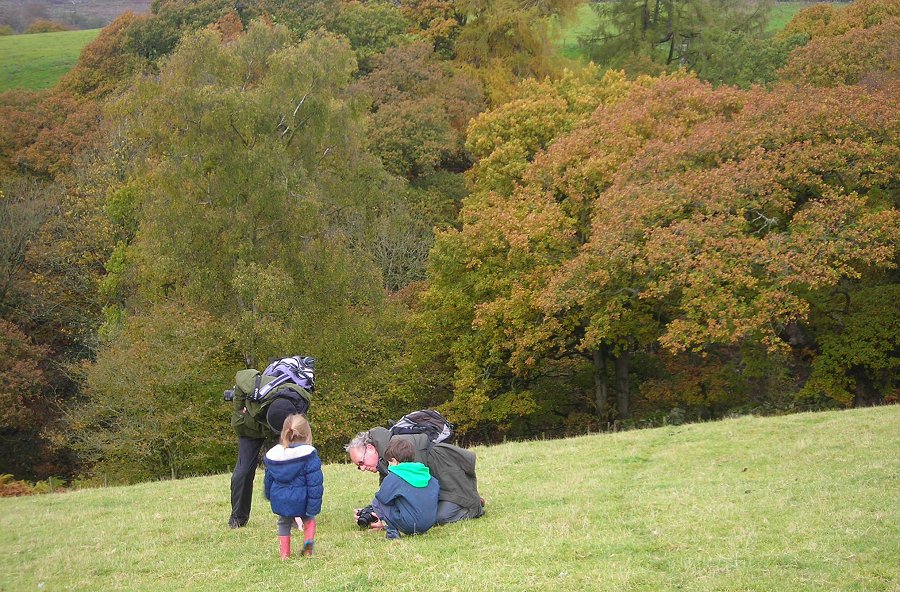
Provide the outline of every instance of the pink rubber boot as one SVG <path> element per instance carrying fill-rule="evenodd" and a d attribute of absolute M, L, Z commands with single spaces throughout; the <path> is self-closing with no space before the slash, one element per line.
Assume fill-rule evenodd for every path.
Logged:
<path fill-rule="evenodd" d="M 290 548 L 291 544 L 291 535 L 285 536 L 279 536 L 280 546 L 280 551 L 281 559 L 284 560 L 290 557 L 291 552 Z"/>
<path fill-rule="evenodd" d="M 316 529 L 316 522 L 315 518 L 309 518 L 303 521 L 304 542 L 301 553 L 305 556 L 311 556 L 313 553 L 314 541 Z"/>

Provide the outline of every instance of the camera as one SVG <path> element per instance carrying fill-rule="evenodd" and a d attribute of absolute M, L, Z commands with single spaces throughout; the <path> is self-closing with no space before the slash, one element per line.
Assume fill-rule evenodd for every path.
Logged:
<path fill-rule="evenodd" d="M 225 390 L 223 394 L 223 400 L 227 402 L 232 401 L 234 400 L 235 394 L 235 393 L 234 389 L 228 389 L 230 390 Z"/>
<path fill-rule="evenodd" d="M 374 512 L 374 508 L 370 505 L 359 510 L 357 514 L 357 525 L 362 528 L 366 528 L 380 519 Z"/>

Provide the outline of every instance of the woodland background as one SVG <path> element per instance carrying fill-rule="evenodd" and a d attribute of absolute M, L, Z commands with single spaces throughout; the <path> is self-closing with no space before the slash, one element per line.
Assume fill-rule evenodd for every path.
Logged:
<path fill-rule="evenodd" d="M 233 464 L 234 440 L 222 394 L 239 368 L 264 366 L 271 356 L 302 354 L 317 357 L 317 390 L 311 412 L 318 448 L 335 461 L 352 433 L 425 406 L 437 408 L 458 424 L 462 443 L 572 434 L 724 417 L 894 403 L 898 398 L 898 221 L 900 0 L 861 0 L 845 5 L 811 5 L 774 34 L 767 26 L 771 5 L 753 0 L 613 0 L 591 4 L 597 24 L 579 36 L 575 58 L 554 43 L 560 29 L 586 9 L 576 0 L 402 0 L 398 1 L 156 0 L 147 14 L 124 13 L 106 26 L 60 83 L 48 91 L 0 93 L 0 473 L 30 480 L 60 477 L 81 484 L 127 482 L 221 472 Z"/>

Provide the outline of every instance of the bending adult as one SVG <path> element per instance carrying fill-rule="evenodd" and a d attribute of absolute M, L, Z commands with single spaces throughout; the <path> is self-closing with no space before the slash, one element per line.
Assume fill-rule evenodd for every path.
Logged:
<path fill-rule="evenodd" d="M 262 447 L 267 439 L 271 440 L 281 434 L 285 418 L 293 414 L 306 414 L 309 408 L 309 394 L 299 386 L 292 384 L 286 384 L 262 403 L 247 401 L 246 394 L 273 379 L 265 376 L 257 384 L 257 377 L 261 376 L 257 370 L 241 370 L 236 374 L 233 404 L 234 410 L 231 422 L 237 436 L 237 459 L 231 481 L 231 497 L 232 509 L 228 524 L 231 529 L 244 527 L 249 520 L 253 493 L 253 485 Z"/>
<path fill-rule="evenodd" d="M 475 468 L 476 456 L 473 452 L 454 445 L 443 443 L 433 444 L 426 434 L 400 434 L 392 436 L 388 428 L 377 427 L 358 433 L 345 447 L 351 461 L 360 470 L 379 474 L 381 483 L 388 474 L 388 463 L 383 454 L 393 439 L 407 439 L 415 448 L 415 461 L 427 466 L 440 485 L 437 520 L 437 524 L 446 524 L 461 520 L 479 518 L 484 512 L 484 502 L 478 492 Z"/>

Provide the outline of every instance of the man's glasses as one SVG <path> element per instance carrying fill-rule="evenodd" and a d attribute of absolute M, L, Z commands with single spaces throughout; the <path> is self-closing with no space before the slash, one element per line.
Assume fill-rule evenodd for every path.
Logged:
<path fill-rule="evenodd" d="M 364 453 L 360 460 L 355 463 L 358 469 L 362 470 L 362 468 L 365 464 L 365 460 L 368 450 L 367 446 L 364 450 Z"/>

